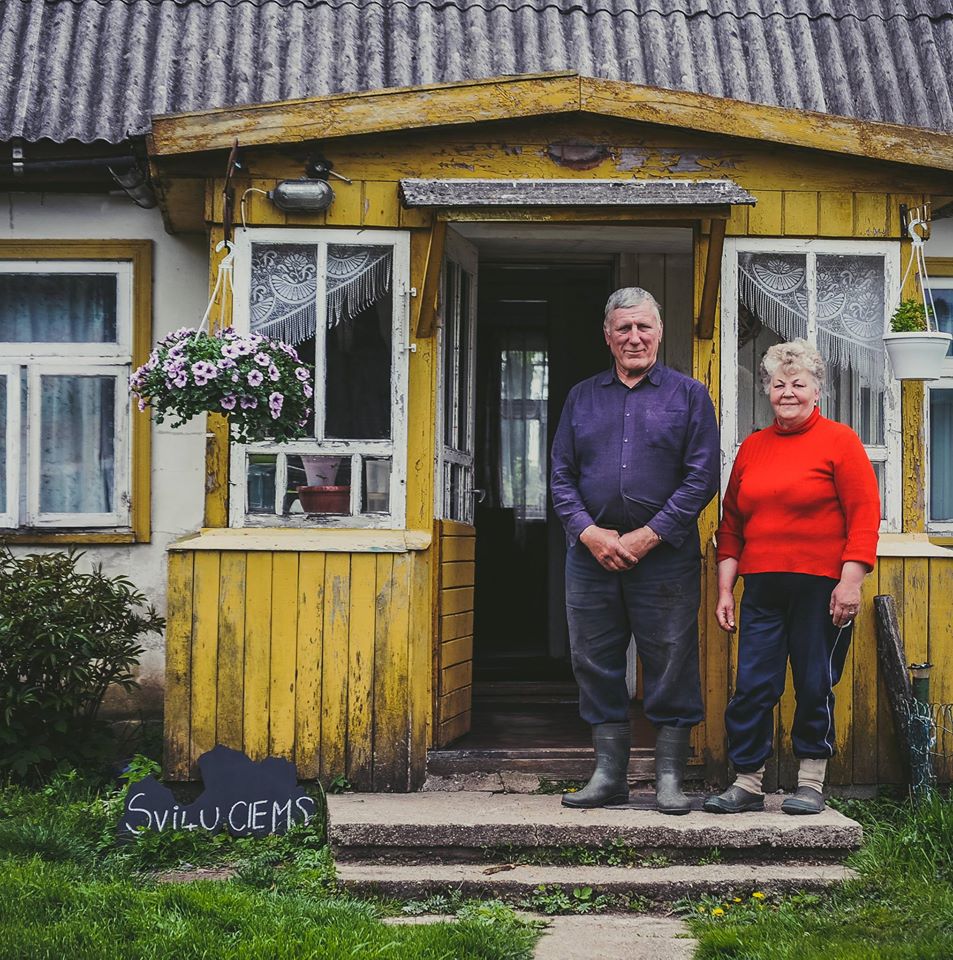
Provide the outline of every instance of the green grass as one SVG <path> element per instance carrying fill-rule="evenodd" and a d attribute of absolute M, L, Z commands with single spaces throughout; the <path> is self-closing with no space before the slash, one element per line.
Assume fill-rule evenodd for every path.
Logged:
<path fill-rule="evenodd" d="M 355 958 L 412 958 L 422 960 L 529 960 L 538 932 L 501 904 L 490 908 L 464 903 L 457 905 L 455 922 L 408 926 L 385 925 L 378 907 L 348 897 L 337 888 L 333 864 L 320 824 L 290 831 L 286 836 L 239 840 L 196 833 L 143 835 L 132 843 L 117 844 L 113 838 L 122 803 L 119 793 L 102 794 L 71 773 L 36 791 L 10 787 L 0 790 L 0 960 L 287 960 Z M 157 872 L 173 867 L 229 864 L 237 871 L 233 880 L 157 883 Z"/>
<path fill-rule="evenodd" d="M 802 895 L 777 899 L 745 898 L 724 902 L 706 898 L 691 907 L 690 923 L 700 943 L 695 960 L 950 960 L 953 956 L 953 803 L 934 794 L 919 805 L 886 801 L 840 803 L 842 811 L 863 823 L 866 844 L 847 861 L 859 875 L 828 896 Z"/>

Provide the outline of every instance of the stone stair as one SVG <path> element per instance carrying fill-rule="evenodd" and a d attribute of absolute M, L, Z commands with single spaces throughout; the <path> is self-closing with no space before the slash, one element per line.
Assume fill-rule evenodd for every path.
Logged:
<path fill-rule="evenodd" d="M 498 897 L 515 902 L 532 896 L 539 886 L 568 892 L 589 887 L 593 896 L 639 897 L 661 906 L 688 896 L 720 896 L 821 891 L 851 876 L 842 859 L 862 842 L 861 826 L 831 809 L 817 816 L 793 817 L 780 813 L 781 796 L 768 796 L 765 812 L 728 816 L 702 813 L 700 796 L 689 816 L 671 817 L 655 812 L 651 795 L 635 795 L 627 806 L 583 811 L 561 807 L 558 796 L 467 791 L 406 794 L 348 794 L 329 797 L 329 830 L 341 882 L 354 892 L 411 899 L 457 890 L 464 896 Z M 627 865 L 592 865 L 593 852 L 611 850 L 614 861 Z"/>

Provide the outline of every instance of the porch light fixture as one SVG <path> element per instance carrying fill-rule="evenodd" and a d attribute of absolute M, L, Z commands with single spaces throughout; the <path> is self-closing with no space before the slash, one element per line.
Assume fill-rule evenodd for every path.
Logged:
<path fill-rule="evenodd" d="M 353 183 L 350 179 L 333 171 L 333 164 L 321 155 L 309 161 L 306 172 L 307 176 L 303 179 L 282 181 L 268 195 L 277 208 L 287 212 L 308 213 L 316 213 L 326 211 L 333 201 L 334 193 L 327 180 L 332 176 L 349 184 Z"/>
<path fill-rule="evenodd" d="M 274 205 L 282 211 L 300 213 L 316 213 L 326 211 L 333 201 L 334 193 L 329 183 L 323 179 L 304 179 L 282 181 L 267 195 Z"/>

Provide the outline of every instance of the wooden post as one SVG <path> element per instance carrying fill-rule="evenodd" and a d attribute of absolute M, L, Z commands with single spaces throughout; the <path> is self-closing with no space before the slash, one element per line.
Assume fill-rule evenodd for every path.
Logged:
<path fill-rule="evenodd" d="M 894 597 L 889 595 L 879 595 L 874 598 L 877 627 L 877 646 L 880 669 L 887 690 L 894 726 L 904 763 L 909 766 L 911 754 L 905 704 L 913 697 L 905 662 L 905 653 L 899 627 Z"/>
<path fill-rule="evenodd" d="M 721 273 L 721 265 L 727 221 L 723 219 L 712 219 L 709 238 L 705 276 L 701 301 L 696 327 L 698 339 L 712 339 L 714 333 L 715 311 L 719 289 Z"/>

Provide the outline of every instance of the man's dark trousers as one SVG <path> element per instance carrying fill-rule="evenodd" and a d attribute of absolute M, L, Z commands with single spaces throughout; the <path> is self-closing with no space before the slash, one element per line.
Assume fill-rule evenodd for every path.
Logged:
<path fill-rule="evenodd" d="M 631 570 L 619 572 L 606 571 L 580 541 L 568 549 L 566 566 L 567 610 L 574 674 L 579 687 L 580 717 L 591 725 L 625 722 L 629 719 L 629 697 L 625 681 L 627 648 L 633 635 L 643 671 L 645 717 L 656 726 L 694 727 L 703 717 L 698 661 L 698 613 L 700 597 L 700 553 L 697 535 L 688 537 L 680 549 L 662 542 Z"/>
<path fill-rule="evenodd" d="M 740 621 L 739 662 L 735 693 L 727 707 L 725 720 L 729 743 L 729 756 L 737 772 L 756 772 L 772 753 L 774 707 L 783 694 L 789 658 L 797 700 L 791 734 L 793 751 L 797 758 L 825 759 L 834 755 L 834 686 L 841 677 L 851 638 L 851 627 L 835 628 L 830 613 L 830 597 L 838 581 L 832 578 L 800 573 L 762 573 L 745 575 Z"/>

